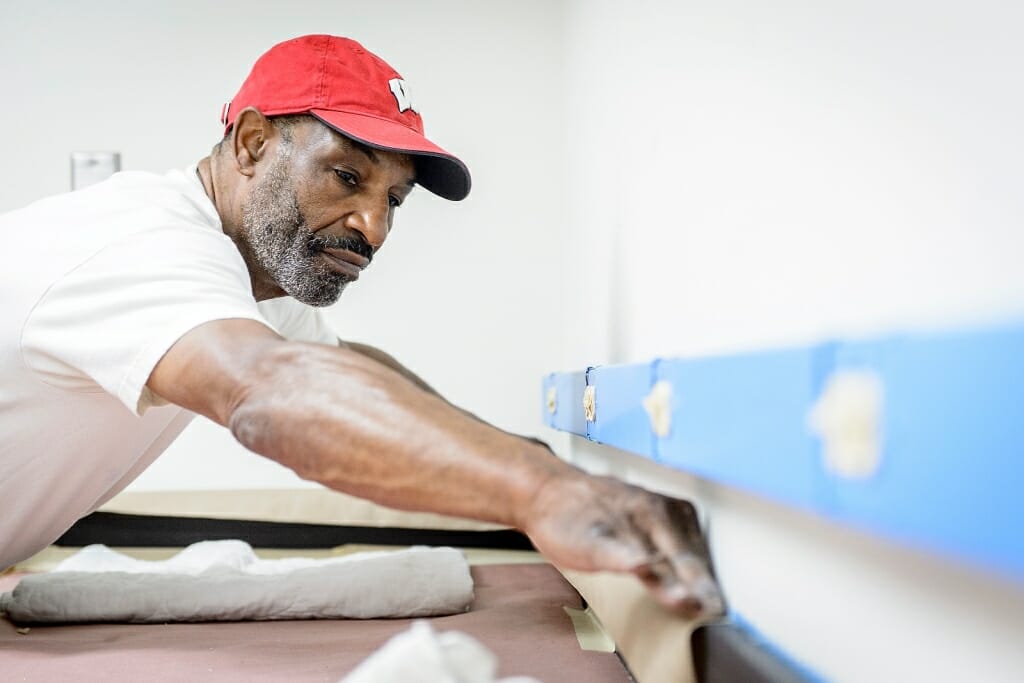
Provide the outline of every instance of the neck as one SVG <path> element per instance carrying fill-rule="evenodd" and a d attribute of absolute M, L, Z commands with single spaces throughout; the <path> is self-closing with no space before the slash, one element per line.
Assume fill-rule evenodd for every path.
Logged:
<path fill-rule="evenodd" d="M 260 272 L 246 246 L 239 238 L 238 221 L 234 220 L 234 214 L 229 203 L 222 204 L 222 198 L 231 196 L 229 191 L 223 189 L 217 155 L 213 154 L 200 160 L 197 166 L 197 172 L 206 193 L 220 217 L 223 232 L 232 240 L 246 264 L 250 279 L 253 296 L 258 302 L 287 295 L 275 283 Z"/>

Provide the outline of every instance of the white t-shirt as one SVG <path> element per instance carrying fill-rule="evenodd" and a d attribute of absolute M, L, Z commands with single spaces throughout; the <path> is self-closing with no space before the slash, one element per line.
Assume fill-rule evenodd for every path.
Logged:
<path fill-rule="evenodd" d="M 222 231 L 218 215 L 193 168 L 162 175 L 137 172 L 120 173 L 105 182 L 75 192 L 46 199 L 0 216 L 0 551 L 0 569 L 28 557 L 55 540 L 78 519 L 96 509 L 138 476 L 186 426 L 193 415 L 152 395 L 145 386 L 152 369 L 168 349 L 188 331 L 210 320 L 240 318 L 262 321 L 287 338 L 334 344 L 336 340 L 319 311 L 288 298 L 256 303 L 246 267 L 238 249 Z"/>

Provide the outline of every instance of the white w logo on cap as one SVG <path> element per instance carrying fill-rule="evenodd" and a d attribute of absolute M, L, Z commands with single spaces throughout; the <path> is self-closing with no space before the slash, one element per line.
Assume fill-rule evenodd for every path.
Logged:
<path fill-rule="evenodd" d="M 410 109 L 416 111 L 412 104 L 408 87 L 403 79 L 395 78 L 389 81 L 390 89 L 396 99 L 400 113 Z"/>

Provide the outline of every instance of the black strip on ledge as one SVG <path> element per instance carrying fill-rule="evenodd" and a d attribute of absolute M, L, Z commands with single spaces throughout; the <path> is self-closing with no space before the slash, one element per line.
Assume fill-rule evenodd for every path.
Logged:
<path fill-rule="evenodd" d="M 704 625 L 696 629 L 691 638 L 691 646 L 696 677 L 699 683 L 806 683 L 810 679 L 758 643 L 750 634 L 731 622 Z"/>
<path fill-rule="evenodd" d="M 326 525 L 221 519 L 124 514 L 105 512 L 94 512 L 75 523 L 55 544 L 61 546 L 83 546 L 96 543 L 126 547 L 179 547 L 206 540 L 240 539 L 255 547 L 301 549 L 328 548 L 348 544 L 387 545 L 407 546 L 416 545 L 519 550 L 535 550 L 526 535 L 513 529 L 474 531 Z"/>

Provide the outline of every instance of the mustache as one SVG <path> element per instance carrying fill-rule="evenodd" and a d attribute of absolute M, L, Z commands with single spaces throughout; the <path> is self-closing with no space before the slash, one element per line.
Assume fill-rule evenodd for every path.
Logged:
<path fill-rule="evenodd" d="M 346 236 L 328 237 L 317 235 L 312 235 L 308 241 L 308 251 L 310 255 L 328 249 L 348 250 L 361 256 L 372 262 L 374 251 L 371 245 L 364 239 L 358 236 Z"/>

